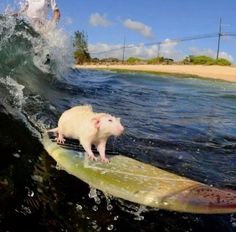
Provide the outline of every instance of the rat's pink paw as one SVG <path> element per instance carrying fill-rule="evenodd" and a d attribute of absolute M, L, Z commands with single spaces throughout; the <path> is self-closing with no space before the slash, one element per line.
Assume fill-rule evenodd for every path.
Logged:
<path fill-rule="evenodd" d="M 110 162 L 109 159 L 108 159 L 104 157 L 100 157 L 101 162 L 105 163 L 109 163 Z"/>
<path fill-rule="evenodd" d="M 63 138 L 59 138 L 59 136 L 56 140 L 58 144 L 64 144 L 65 143 L 65 139 Z"/>
<path fill-rule="evenodd" d="M 97 161 L 98 160 L 97 157 L 96 157 L 93 155 L 88 155 L 88 157 L 90 160 Z"/>

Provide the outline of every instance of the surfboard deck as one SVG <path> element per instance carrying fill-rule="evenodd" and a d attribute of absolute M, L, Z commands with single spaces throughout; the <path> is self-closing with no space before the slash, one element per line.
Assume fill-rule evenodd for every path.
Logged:
<path fill-rule="evenodd" d="M 159 168 L 138 161 L 122 155 L 114 155 L 109 158 L 111 162 L 107 164 L 96 161 L 89 160 L 85 154 L 77 149 L 75 144 L 71 144 L 63 146 L 57 144 L 50 135 L 46 134 L 43 137 L 43 145 L 48 153 L 57 163 L 63 170 L 87 183 L 91 186 L 115 197 L 119 198 L 143 205 L 167 210 L 192 213 L 212 214 L 231 213 L 236 212 L 236 191 L 218 189 L 163 170 Z"/>

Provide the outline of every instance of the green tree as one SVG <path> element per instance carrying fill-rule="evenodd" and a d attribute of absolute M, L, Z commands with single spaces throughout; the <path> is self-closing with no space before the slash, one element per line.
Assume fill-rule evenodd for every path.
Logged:
<path fill-rule="evenodd" d="M 210 57 L 202 55 L 200 56 L 195 56 L 191 55 L 187 57 L 182 61 L 185 64 L 192 64 L 209 65 L 215 65 L 230 66 L 231 64 L 231 62 L 226 59 L 222 58 L 216 59 L 214 59 Z"/>
<path fill-rule="evenodd" d="M 84 31 L 76 31 L 75 33 L 74 44 L 75 50 L 74 54 L 75 60 L 77 64 L 82 64 L 86 62 L 89 62 L 91 59 L 90 55 L 88 51 L 88 38 Z"/>
<path fill-rule="evenodd" d="M 159 64 L 164 62 L 165 58 L 163 57 L 155 57 L 153 58 L 152 58 L 148 60 L 147 61 L 148 64 Z"/>
<path fill-rule="evenodd" d="M 132 65 L 140 63 L 142 60 L 140 58 L 134 57 L 130 57 L 127 59 L 127 63 L 129 64 L 133 64 Z"/>
<path fill-rule="evenodd" d="M 201 56 L 192 56 L 192 60 L 191 60 L 193 64 L 202 64 L 211 65 L 215 64 L 215 60 L 213 58 L 203 55 L 199 55 Z"/>
<path fill-rule="evenodd" d="M 225 66 L 230 66 L 231 64 L 232 63 L 228 60 L 223 58 L 218 58 L 215 62 L 215 64 Z"/>

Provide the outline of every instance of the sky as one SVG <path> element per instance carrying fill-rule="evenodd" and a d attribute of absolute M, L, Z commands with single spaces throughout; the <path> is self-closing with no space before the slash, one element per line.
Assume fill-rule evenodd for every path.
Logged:
<path fill-rule="evenodd" d="M 176 40 L 185 38 L 218 33 L 220 17 L 222 20 L 222 33 L 232 32 L 236 34 L 236 0 L 124 0 L 57 0 L 62 16 L 60 25 L 67 33 L 71 35 L 77 30 L 86 32 L 88 38 L 89 50 L 92 56 L 97 57 L 114 57 L 121 58 L 124 44 L 130 48 L 125 49 L 125 57 L 135 56 L 142 58 L 151 58 L 160 55 L 177 60 L 181 60 L 188 55 L 206 55 L 215 57 L 217 48 L 217 38 L 208 38 L 183 42 Z M 232 36 L 221 36 L 220 56 L 236 63 L 236 37 Z M 20 2 L 16 0 L 0 0 L 0 8 L 2 12 L 5 5 Z M 163 42 L 159 47 L 158 42 Z M 103 51 L 110 51 L 105 53 Z"/>

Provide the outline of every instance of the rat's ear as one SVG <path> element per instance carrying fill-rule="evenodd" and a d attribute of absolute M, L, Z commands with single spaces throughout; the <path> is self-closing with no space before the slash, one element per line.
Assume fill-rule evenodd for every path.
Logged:
<path fill-rule="evenodd" d="M 93 119 L 92 117 L 92 121 L 96 129 L 99 129 L 100 127 L 100 120 L 102 120 L 98 117 L 94 117 Z"/>

